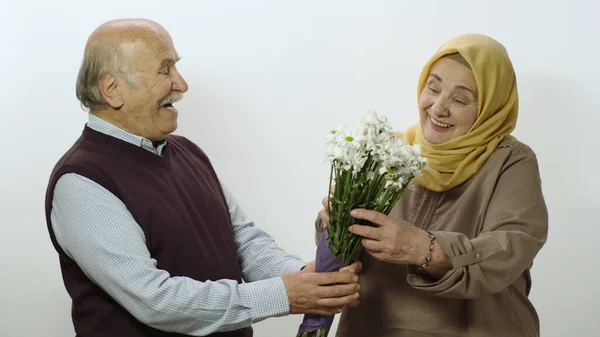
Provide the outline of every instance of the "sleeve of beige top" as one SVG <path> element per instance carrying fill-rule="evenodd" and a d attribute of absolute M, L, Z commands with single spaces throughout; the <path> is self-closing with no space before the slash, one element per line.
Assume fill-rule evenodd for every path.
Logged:
<path fill-rule="evenodd" d="M 548 213 L 542 192 L 537 160 L 534 154 L 518 159 L 505 168 L 498 181 L 486 213 L 482 232 L 476 238 L 470 239 L 461 233 L 440 231 L 434 233 L 442 249 L 450 259 L 453 269 L 437 281 L 415 272 L 415 267 L 409 267 L 408 283 L 414 288 L 441 297 L 467 299 L 478 298 L 485 294 L 496 293 L 506 288 L 531 266 L 534 258 L 546 241 L 548 226 Z"/>

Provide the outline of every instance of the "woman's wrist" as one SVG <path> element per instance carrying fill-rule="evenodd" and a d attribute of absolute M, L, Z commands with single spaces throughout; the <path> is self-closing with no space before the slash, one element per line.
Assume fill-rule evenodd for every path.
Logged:
<path fill-rule="evenodd" d="M 421 246 L 421 256 L 422 256 L 417 263 L 420 270 L 424 270 L 428 267 L 431 262 L 434 249 L 435 245 L 434 244 L 436 239 L 434 235 L 427 231 L 423 231 L 427 236 L 427 241 L 423 240 Z"/>
<path fill-rule="evenodd" d="M 432 276 L 440 278 L 452 269 L 449 257 L 447 255 L 441 247 L 435 236 L 435 233 L 430 233 L 423 230 L 420 236 L 420 244 L 418 245 L 420 251 L 417 255 L 419 259 L 412 264 L 416 265 L 422 271 L 426 272 Z"/>

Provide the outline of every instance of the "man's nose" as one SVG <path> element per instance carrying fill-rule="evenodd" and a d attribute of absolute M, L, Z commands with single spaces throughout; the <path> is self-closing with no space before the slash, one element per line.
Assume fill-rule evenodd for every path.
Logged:
<path fill-rule="evenodd" d="M 183 77 L 179 72 L 175 72 L 172 84 L 173 90 L 183 93 L 187 92 L 188 88 L 188 84 L 187 83 Z"/>

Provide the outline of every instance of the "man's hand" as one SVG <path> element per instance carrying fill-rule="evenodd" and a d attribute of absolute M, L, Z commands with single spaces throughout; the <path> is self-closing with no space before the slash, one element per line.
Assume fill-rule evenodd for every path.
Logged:
<path fill-rule="evenodd" d="M 362 263 L 360 261 L 356 261 L 351 264 L 352 265 L 346 266 L 340 269 L 340 272 L 347 272 L 357 275 L 359 274 L 363 267 Z"/>
<path fill-rule="evenodd" d="M 338 271 L 343 272 L 347 272 L 352 273 L 356 275 L 362 270 L 362 264 L 360 261 L 356 261 L 351 264 L 351 265 L 343 267 Z M 315 272 L 316 270 L 316 261 L 314 260 L 309 262 L 302 268 L 301 272 L 310 273 Z"/>
<path fill-rule="evenodd" d="M 297 272 L 283 275 L 282 278 L 288 294 L 291 314 L 309 314 L 333 315 L 341 312 L 342 308 L 347 305 L 355 307 L 359 302 L 359 293 L 358 276 L 354 273 L 345 271 L 341 272 L 314 273 L 308 272 Z M 354 264 L 345 268 L 353 270 L 360 270 L 360 264 Z"/>
<path fill-rule="evenodd" d="M 306 272 L 310 273 L 315 272 L 316 266 L 316 261 L 315 260 L 308 262 L 301 270 L 301 272 Z"/>

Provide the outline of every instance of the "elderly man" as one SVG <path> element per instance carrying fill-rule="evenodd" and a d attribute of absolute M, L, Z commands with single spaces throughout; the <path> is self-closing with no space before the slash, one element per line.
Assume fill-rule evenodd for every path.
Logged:
<path fill-rule="evenodd" d="M 332 314 L 340 311 L 344 305 L 358 305 L 358 263 L 336 273 L 314 273 L 314 262 L 307 264 L 280 249 L 269 235 L 257 228 L 245 215 L 231 194 L 220 183 L 207 157 L 200 148 L 184 137 L 171 135 L 177 129 L 177 111 L 173 106 L 189 88 L 175 66 L 179 58 L 167 30 L 153 21 L 138 19 L 108 21 L 94 31 L 87 43 L 76 86 L 77 96 L 83 106 L 89 109 L 89 120 L 78 140 L 58 162 L 51 175 L 46 196 L 46 217 L 51 240 L 58 253 L 65 286 L 73 301 L 72 316 L 77 336 L 115 337 L 178 336 L 252 336 L 251 324 L 270 317 L 301 313 Z"/>

